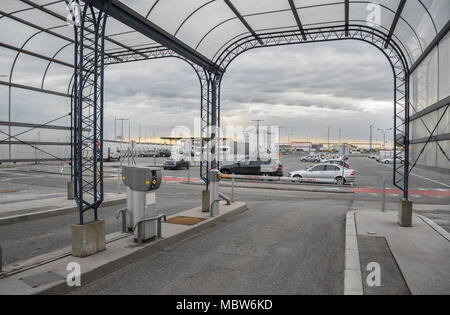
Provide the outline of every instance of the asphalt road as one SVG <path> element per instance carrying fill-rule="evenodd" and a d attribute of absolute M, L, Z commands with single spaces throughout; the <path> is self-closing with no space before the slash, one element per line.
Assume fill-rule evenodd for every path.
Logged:
<path fill-rule="evenodd" d="M 356 194 L 318 193 L 295 191 L 263 190 L 250 188 L 236 188 L 236 199 L 247 202 L 250 210 L 231 222 L 207 231 L 153 257 L 138 262 L 78 291 L 89 294 L 114 293 L 128 294 L 145 293 L 197 294 L 316 294 L 323 293 L 342 294 L 344 253 L 343 248 L 345 215 L 347 211 L 358 209 L 381 209 L 380 195 L 371 194 Z M 50 218 L 19 223 L 0 227 L 0 242 L 4 252 L 4 263 L 8 264 L 53 251 L 70 245 L 70 225 L 78 221 L 75 213 Z M 67 176 L 38 172 L 30 172 L 19 168 L 15 170 L 7 169 L 0 181 L 0 190 L 18 186 L 36 190 L 36 194 L 57 193 L 65 194 Z M 156 207 L 159 213 L 173 214 L 200 205 L 203 186 L 167 182 L 158 190 Z M 391 166 L 380 164 L 366 158 L 351 158 L 350 164 L 358 173 L 357 186 L 380 187 L 383 177 L 391 175 Z M 448 176 L 433 172 L 418 170 L 420 176 L 415 184 L 417 188 L 440 189 L 449 182 Z M 100 209 L 100 217 L 106 220 L 107 233 L 120 231 L 120 222 L 114 218 L 118 206 Z M 438 221 L 445 227 L 450 226 L 448 212 L 426 211 L 425 215 Z M 292 158 L 284 158 L 283 163 L 286 172 L 309 165 Z M 117 191 L 117 183 L 113 175 L 105 178 L 105 191 Z M 423 197 L 416 201 L 423 203 L 449 204 L 449 199 Z M 165 177 L 186 177 L 186 170 L 176 171 L 163 171 Z M 387 209 L 397 210 L 398 196 L 388 196 Z M 198 177 L 198 168 L 192 168 L 190 177 Z M 221 187 L 223 193 L 230 194 L 230 187 Z M 107 174 L 114 174 L 115 169 L 108 165 Z"/>
<path fill-rule="evenodd" d="M 343 288 L 345 215 L 353 202 L 335 199 L 321 200 L 301 200 L 279 196 L 273 192 L 264 196 L 258 193 L 251 192 L 246 194 L 248 205 L 250 210 L 231 222 L 197 235 L 176 246 L 162 252 L 155 257 L 142 260 L 79 290 L 77 294 L 229 294 L 343 294 Z"/>

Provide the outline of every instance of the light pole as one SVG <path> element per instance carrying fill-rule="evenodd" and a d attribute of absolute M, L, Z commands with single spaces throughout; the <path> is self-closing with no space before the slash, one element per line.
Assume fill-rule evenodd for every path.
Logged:
<path fill-rule="evenodd" d="M 376 130 L 381 131 L 379 132 L 383 133 L 383 147 L 386 152 L 386 133 L 391 130 L 393 129 L 391 128 L 385 130 L 379 129 Z"/>
<path fill-rule="evenodd" d="M 120 121 L 121 123 L 121 139 L 123 142 L 124 138 L 124 129 L 123 131 L 124 125 L 124 121 L 128 121 L 129 129 L 129 140 L 131 143 L 131 120 L 128 118 L 117 118 L 116 121 Z"/>
<path fill-rule="evenodd" d="M 370 144 L 369 151 L 372 152 L 372 148 L 373 132 L 373 128 L 375 128 L 375 126 L 371 124 L 370 127 Z"/>
<path fill-rule="evenodd" d="M 252 121 L 257 123 L 257 160 L 260 160 L 259 143 L 259 123 L 265 121 L 263 120 L 252 120 Z"/>
<path fill-rule="evenodd" d="M 330 125 L 331 126 L 327 126 L 328 132 L 328 148 L 327 148 L 329 152 L 330 148 L 330 130 L 332 126 Z"/>

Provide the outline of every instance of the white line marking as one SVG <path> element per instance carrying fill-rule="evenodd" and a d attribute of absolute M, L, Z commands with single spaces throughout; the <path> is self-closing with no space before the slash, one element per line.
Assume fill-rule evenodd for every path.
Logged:
<path fill-rule="evenodd" d="M 427 180 L 441 185 L 446 187 L 450 188 L 450 185 L 445 184 L 441 182 L 431 179 L 430 179 L 426 177 L 421 176 L 413 173 L 409 174 L 426 180 Z"/>

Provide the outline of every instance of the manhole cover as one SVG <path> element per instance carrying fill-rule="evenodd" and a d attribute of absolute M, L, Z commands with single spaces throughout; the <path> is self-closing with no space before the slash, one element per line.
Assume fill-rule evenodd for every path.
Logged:
<path fill-rule="evenodd" d="M 205 219 L 193 217 L 179 216 L 178 216 L 168 219 L 167 218 L 167 223 L 177 224 L 182 225 L 194 225 L 201 222 L 207 220 Z"/>

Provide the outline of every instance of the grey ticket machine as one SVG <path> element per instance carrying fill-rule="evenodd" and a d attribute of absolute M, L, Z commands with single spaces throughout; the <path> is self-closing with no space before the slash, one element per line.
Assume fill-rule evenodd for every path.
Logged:
<path fill-rule="evenodd" d="M 148 206 L 155 202 L 154 195 L 148 192 L 156 190 L 160 187 L 162 179 L 161 169 L 131 166 L 122 166 L 122 179 L 124 184 L 127 188 L 128 200 L 127 202 L 129 218 L 128 223 L 128 229 L 134 230 L 136 238 L 137 228 L 135 229 L 136 225 L 141 221 L 156 216 L 155 207 Z M 142 237 L 143 241 L 147 241 L 155 237 L 157 233 L 157 221 L 152 221 L 143 223 L 142 228 Z"/>

